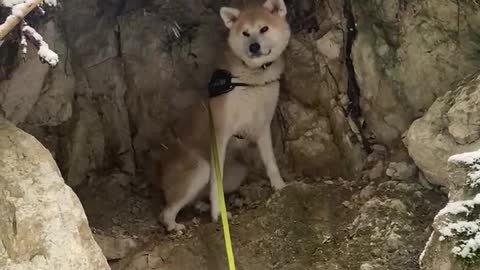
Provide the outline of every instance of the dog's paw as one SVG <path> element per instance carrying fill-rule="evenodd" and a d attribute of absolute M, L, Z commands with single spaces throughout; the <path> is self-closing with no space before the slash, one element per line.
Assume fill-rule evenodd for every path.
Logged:
<path fill-rule="evenodd" d="M 211 217 L 213 222 L 216 223 L 219 221 L 220 214 L 220 210 L 218 206 L 214 207 L 216 206 L 211 206 Z"/>
<path fill-rule="evenodd" d="M 218 223 L 221 219 L 220 220 L 221 216 L 221 214 L 219 210 L 218 213 L 213 213 L 212 211 L 211 215 L 212 213 L 212 220 L 214 223 Z M 232 212 L 227 211 L 227 215 L 228 219 L 230 219 L 234 216 L 230 213 Z"/>
<path fill-rule="evenodd" d="M 215 223 L 220 223 L 221 221 L 221 215 L 219 214 L 215 220 L 212 216 L 212 221 Z M 233 215 L 232 216 L 231 212 L 228 211 L 227 214 L 227 216 L 229 220 L 232 219 Z"/>
<path fill-rule="evenodd" d="M 286 187 L 287 185 L 284 181 L 284 180 L 280 178 L 281 179 L 277 179 L 271 183 L 272 187 L 275 191 L 279 191 Z"/>
<path fill-rule="evenodd" d="M 184 231 L 186 230 L 186 226 L 184 224 L 174 223 L 173 224 L 169 224 L 167 227 L 167 231 L 170 232 L 174 231 L 172 232 Z"/>

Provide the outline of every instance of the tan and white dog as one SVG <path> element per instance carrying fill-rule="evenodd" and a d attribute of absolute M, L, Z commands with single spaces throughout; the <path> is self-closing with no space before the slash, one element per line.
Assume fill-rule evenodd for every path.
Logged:
<path fill-rule="evenodd" d="M 279 96 L 280 85 L 279 80 L 284 68 L 284 61 L 282 55 L 288 44 L 291 35 L 290 28 L 286 19 L 287 9 L 283 0 L 267 0 L 262 6 L 250 7 L 240 10 L 228 7 L 221 8 L 220 15 L 229 31 L 228 43 L 218 67 L 229 72 L 235 77 L 233 82 L 244 84 L 225 94 L 210 98 L 208 102 L 212 111 L 221 166 L 224 170 L 224 187 L 226 193 L 235 191 L 241 184 L 247 173 L 246 167 L 235 158 L 235 149 L 234 136 L 240 136 L 256 143 L 272 186 L 276 191 L 281 189 L 286 185 L 280 174 L 273 151 L 271 135 L 271 124 Z M 160 164 L 160 187 L 165 194 L 166 206 L 159 218 L 168 230 L 183 230 L 185 226 L 176 222 L 178 212 L 196 199 L 204 192 L 209 193 L 212 219 L 217 222 L 220 212 L 214 174 L 211 169 L 209 143 L 210 136 L 208 113 L 205 105 L 200 104 L 193 107 L 190 113 L 191 117 L 178 132 L 178 144 L 170 148 L 165 160 Z"/>

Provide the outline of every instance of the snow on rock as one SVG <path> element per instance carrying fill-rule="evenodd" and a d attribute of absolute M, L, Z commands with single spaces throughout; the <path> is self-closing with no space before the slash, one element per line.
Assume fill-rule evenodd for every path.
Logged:
<path fill-rule="evenodd" d="M 448 158 L 449 166 L 449 181 L 454 184 L 450 185 L 450 201 L 437 215 L 434 220 L 434 231 L 420 258 L 421 269 L 428 270 L 435 270 L 439 269 L 444 270 L 471 269 L 473 268 L 462 268 L 465 262 L 476 262 L 480 257 L 480 194 L 476 188 L 480 186 L 480 150 L 454 155 Z"/>
<path fill-rule="evenodd" d="M 452 253 L 463 258 L 469 258 L 469 259 L 473 258 L 478 255 L 476 254 L 480 249 L 480 234 L 476 233 L 474 237 L 466 240 L 462 242 L 459 246 L 455 246 L 452 250 Z"/>
<path fill-rule="evenodd" d="M 449 158 L 449 162 L 460 164 L 462 164 L 468 167 L 468 174 L 469 180 L 468 178 L 467 183 L 471 188 L 475 188 L 480 186 L 480 150 L 477 150 L 477 151 L 454 155 Z"/>
<path fill-rule="evenodd" d="M 472 235 L 475 234 L 480 231 L 479 221 L 475 221 L 461 221 L 448 224 L 445 228 L 440 229 L 440 232 L 443 236 L 448 237 L 455 235 L 453 234 L 463 233 L 468 235 Z"/>
<path fill-rule="evenodd" d="M 461 213 L 470 213 L 473 208 L 477 205 L 480 205 L 480 194 L 478 194 L 471 200 L 467 200 L 448 203 L 446 207 L 441 210 L 438 214 L 437 217 L 443 216 L 447 214 L 450 214 L 457 215 Z"/>
<path fill-rule="evenodd" d="M 471 152 L 459 154 L 451 156 L 448 160 L 450 162 L 462 162 L 466 164 L 472 164 L 480 162 L 480 148 L 479 150 Z"/>

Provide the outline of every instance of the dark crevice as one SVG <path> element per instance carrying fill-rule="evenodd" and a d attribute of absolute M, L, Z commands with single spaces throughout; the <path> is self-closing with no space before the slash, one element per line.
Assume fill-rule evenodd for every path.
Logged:
<path fill-rule="evenodd" d="M 362 116 L 362 113 L 360 103 L 360 88 L 357 81 L 355 69 L 352 58 L 352 48 L 357 36 L 356 22 L 353 13 L 351 0 L 344 0 L 344 7 L 343 11 L 346 22 L 345 55 L 346 66 L 348 79 L 347 92 L 349 100 L 348 108 L 347 109 L 349 117 L 354 121 L 358 128 L 361 134 L 362 138 L 362 142 L 364 149 L 368 154 L 372 152 L 370 144 L 363 134 L 362 131 L 364 127 L 363 126 L 360 120 Z"/>
<path fill-rule="evenodd" d="M 116 23 L 114 31 L 115 31 L 115 35 L 117 48 L 117 56 L 120 58 L 122 58 L 122 51 L 121 32 L 120 25 L 118 20 L 119 16 L 121 16 L 125 9 L 127 5 L 128 0 L 121 0 L 115 11 Z"/>
<path fill-rule="evenodd" d="M 115 32 L 115 36 L 117 48 L 117 57 L 122 58 L 123 54 L 122 53 L 122 46 L 121 35 L 120 26 L 118 23 L 116 26 Z"/>

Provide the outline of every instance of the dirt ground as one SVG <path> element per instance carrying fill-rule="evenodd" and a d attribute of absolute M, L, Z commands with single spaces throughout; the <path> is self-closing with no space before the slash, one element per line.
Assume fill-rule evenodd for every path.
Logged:
<path fill-rule="evenodd" d="M 232 235 L 237 254 L 243 254 L 248 260 L 239 259 L 240 269 L 358 269 L 413 270 L 418 268 L 418 258 L 430 233 L 430 225 L 435 214 L 446 202 L 447 198 L 443 193 L 425 188 L 415 181 L 395 181 L 383 178 L 376 181 L 361 180 L 294 178 L 289 181 L 291 185 L 281 192 L 272 195 L 268 180 L 251 177 L 238 193 L 227 196 L 228 207 L 232 214 Z M 135 249 L 125 251 L 126 257 L 111 260 L 113 269 L 190 269 L 171 260 L 165 260 L 162 265 L 143 267 L 134 254 L 149 252 L 153 255 L 171 244 L 182 246 L 188 249 L 199 239 L 212 237 L 216 240 L 204 240 L 217 243 L 222 251 L 216 261 L 224 261 L 223 254 L 221 226 L 211 223 L 208 209 L 205 213 L 192 206 L 180 213 L 179 220 L 187 225 L 188 229 L 184 234 L 168 234 L 155 218 L 162 207 L 162 199 L 146 184 L 141 184 L 121 174 L 114 174 L 107 178 L 98 178 L 77 190 L 85 209 L 94 233 L 112 238 L 131 239 L 138 244 Z M 210 261 L 209 255 L 203 252 L 194 252 L 194 260 Z M 209 266 L 204 269 L 216 269 Z M 253 265 L 264 265 L 259 268 Z"/>

